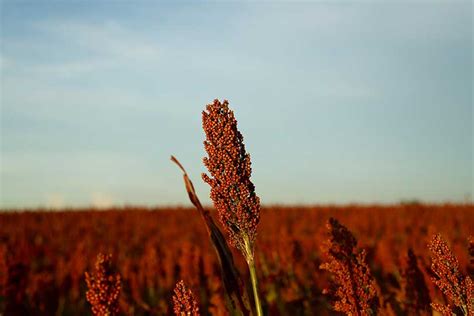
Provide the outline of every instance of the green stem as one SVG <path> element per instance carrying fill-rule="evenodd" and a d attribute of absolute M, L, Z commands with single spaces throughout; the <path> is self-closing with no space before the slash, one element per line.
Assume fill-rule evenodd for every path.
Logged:
<path fill-rule="evenodd" d="M 258 285 L 256 272 L 255 263 L 253 256 L 247 260 L 247 262 L 249 267 L 252 286 L 253 290 L 255 305 L 257 313 L 257 316 L 263 316 L 263 314 L 259 296 L 258 293 Z"/>

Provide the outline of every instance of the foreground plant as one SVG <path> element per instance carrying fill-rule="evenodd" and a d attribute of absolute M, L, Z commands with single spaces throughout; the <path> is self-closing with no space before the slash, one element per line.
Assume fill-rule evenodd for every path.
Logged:
<path fill-rule="evenodd" d="M 92 314 L 100 316 L 111 316 L 119 314 L 119 298 L 121 287 L 121 276 L 113 270 L 112 264 L 111 255 L 98 254 L 95 266 L 95 273 L 92 277 L 88 272 L 85 272 L 86 282 L 88 289 L 86 296 L 87 301 L 92 305 Z"/>
<path fill-rule="evenodd" d="M 472 276 L 470 277 L 474 277 L 474 236 L 469 236 L 468 239 L 468 245 L 469 261 L 470 265 L 468 267 L 468 273 Z"/>
<path fill-rule="evenodd" d="M 368 266 L 366 262 L 366 254 L 365 250 L 356 252 L 357 241 L 348 229 L 342 225 L 334 218 L 330 218 L 327 224 L 329 231 L 330 237 L 323 249 L 330 260 L 319 267 L 332 273 L 334 277 L 334 289 L 326 289 L 322 293 L 329 294 L 335 298 L 334 309 L 349 315 L 376 315 L 379 307 L 379 303 L 375 283 Z"/>
<path fill-rule="evenodd" d="M 198 304 L 191 290 L 187 288 L 183 280 L 180 280 L 176 285 L 174 291 L 173 300 L 174 312 L 176 316 L 200 316 Z"/>
<path fill-rule="evenodd" d="M 203 180 L 211 186 L 211 197 L 218 212 L 219 218 L 227 233 L 227 241 L 226 241 L 220 230 L 215 224 L 209 212 L 203 208 L 196 194 L 192 183 L 183 167 L 173 155 L 170 159 L 181 168 L 186 188 L 190 199 L 199 212 L 206 223 L 206 227 L 217 253 L 221 265 L 223 280 L 226 291 L 230 298 L 234 310 L 248 316 L 250 312 L 247 294 L 234 263 L 231 251 L 228 247 L 228 242 L 242 253 L 249 268 L 257 316 L 263 315 L 259 296 L 255 264 L 254 249 L 260 213 L 260 202 L 250 178 L 251 173 L 250 156 L 246 153 L 242 135 L 237 128 L 237 123 L 233 112 L 229 109 L 227 100 L 221 103 L 216 99 L 213 103 L 207 105 L 206 110 L 202 112 L 203 127 L 206 137 L 204 144 L 208 157 L 204 158 L 204 163 L 211 175 L 203 174 Z"/>
<path fill-rule="evenodd" d="M 405 304 L 405 313 L 408 315 L 431 315 L 432 311 L 430 306 L 431 302 L 428 289 L 425 282 L 423 274 L 418 265 L 417 258 L 411 247 L 408 251 L 405 264 L 406 265 L 402 273 L 404 282 L 403 286 L 405 299 L 404 306 Z"/>
<path fill-rule="evenodd" d="M 242 136 L 237 127 L 237 122 L 227 100 L 221 102 L 216 99 L 212 104 L 208 104 L 202 115 L 203 128 L 206 135 L 204 143 L 205 149 L 208 155 L 203 161 L 211 176 L 206 174 L 202 175 L 203 180 L 209 184 L 211 188 L 210 196 L 218 212 L 220 221 L 227 233 L 229 242 L 242 253 L 249 267 L 257 315 L 262 315 L 262 309 L 258 293 L 258 285 L 255 265 L 254 248 L 260 214 L 260 201 L 255 192 L 255 188 L 250 179 L 251 175 L 251 167 L 250 156 L 246 152 Z"/>
<path fill-rule="evenodd" d="M 214 221 L 208 209 L 204 209 L 196 193 L 193 185 L 186 171 L 179 161 L 173 156 L 171 156 L 171 160 L 176 163 L 183 173 L 183 178 L 188 195 L 190 200 L 201 216 L 203 220 L 220 264 L 222 279 L 226 294 L 229 299 L 231 311 L 245 315 L 250 315 L 250 310 L 246 288 L 241 280 L 240 275 L 234 263 L 233 256 L 225 239 L 222 233 Z"/>
<path fill-rule="evenodd" d="M 444 305 L 436 303 L 432 303 L 432 307 L 444 315 L 460 314 L 474 316 L 474 286 L 472 281 L 469 276 L 464 277 L 460 271 L 458 260 L 450 250 L 445 240 L 439 235 L 434 235 L 428 247 L 433 252 L 431 269 L 437 277 L 431 279 L 439 288 L 448 300 L 448 304 Z"/>

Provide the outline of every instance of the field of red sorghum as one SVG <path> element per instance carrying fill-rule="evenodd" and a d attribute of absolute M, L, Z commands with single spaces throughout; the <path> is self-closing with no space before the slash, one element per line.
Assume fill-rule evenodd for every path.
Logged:
<path fill-rule="evenodd" d="M 338 291 L 349 299 L 376 298 L 378 315 L 432 315 L 431 303 L 443 305 L 456 301 L 456 289 L 444 286 L 442 292 L 436 283 L 450 284 L 451 270 L 448 265 L 459 264 L 457 272 L 462 280 L 468 275 L 473 276 L 474 270 L 473 243 L 468 241 L 468 236 L 473 234 L 474 220 L 474 205 L 430 205 L 412 204 L 387 206 L 262 207 L 255 253 L 260 295 L 264 315 L 325 315 L 334 313 L 334 306 L 343 312 L 347 310 L 337 292 L 340 279 L 336 269 L 358 269 L 360 259 L 370 271 L 371 288 L 367 295 Z M 115 273 L 120 276 L 120 292 L 116 302 L 119 314 L 142 315 L 164 315 L 173 313 L 173 288 L 182 279 L 194 294 L 201 315 L 227 315 L 226 301 L 218 260 L 199 217 L 194 209 L 160 209 L 126 208 L 103 211 L 85 210 L 54 212 L 5 212 L 0 214 L 0 312 L 5 315 L 90 315 L 93 309 L 87 298 L 93 295 L 94 287 L 88 291 L 85 272 L 92 277 L 96 274 L 96 260 L 99 253 L 112 254 L 111 259 Z M 244 258 L 232 249 L 236 265 L 246 281 L 249 277 Z M 330 230 L 326 226 L 330 217 L 335 218 L 351 232 L 343 234 L 333 221 L 329 222 Z M 432 238 L 439 232 L 457 259 L 453 261 L 440 237 Z M 342 283 L 345 291 L 351 288 Z M 362 257 L 359 253 L 359 249 L 365 252 Z M 344 256 L 338 253 L 349 250 Z"/>

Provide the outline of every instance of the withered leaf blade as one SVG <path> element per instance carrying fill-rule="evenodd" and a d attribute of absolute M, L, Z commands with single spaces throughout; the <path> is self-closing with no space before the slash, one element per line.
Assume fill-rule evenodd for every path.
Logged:
<path fill-rule="evenodd" d="M 243 315 L 251 315 L 247 290 L 246 289 L 238 271 L 234 263 L 233 256 L 225 239 L 222 233 L 214 221 L 209 211 L 203 208 L 192 183 L 188 176 L 186 171 L 180 162 L 173 156 L 171 156 L 171 160 L 183 171 L 183 178 L 187 192 L 191 202 L 196 208 L 205 222 L 207 231 L 218 256 L 222 274 L 223 281 L 226 292 L 230 299 L 234 313 L 238 311 Z"/>

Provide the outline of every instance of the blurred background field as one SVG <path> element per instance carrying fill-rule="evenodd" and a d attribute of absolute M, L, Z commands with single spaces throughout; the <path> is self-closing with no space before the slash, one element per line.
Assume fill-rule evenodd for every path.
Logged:
<path fill-rule="evenodd" d="M 128 207 L 96 211 L 92 209 L 76 209 L 57 211 L 42 210 L 0 213 L 0 280 L 1 292 L 0 311 L 7 311 L 6 315 L 90 315 L 90 308 L 85 299 L 86 286 L 83 272 L 92 270 L 98 252 L 112 253 L 116 268 L 123 278 L 120 305 L 122 313 L 138 315 L 161 315 L 170 313 L 172 289 L 178 280 L 183 279 L 192 288 L 200 303 L 203 314 L 226 315 L 218 261 L 196 210 L 189 208 L 139 208 Z M 408 248 L 416 255 L 432 300 L 442 301 L 442 297 L 430 280 L 430 255 L 427 245 L 433 234 L 440 233 L 449 243 L 460 263 L 463 273 L 474 273 L 473 266 L 469 264 L 467 236 L 474 233 L 474 206 L 466 204 L 426 205 L 415 202 L 390 206 L 323 206 L 265 207 L 262 211 L 256 253 L 261 292 L 264 308 L 269 315 L 298 315 L 331 314 L 329 303 L 321 291 L 328 285 L 328 274 L 318 268 L 322 261 L 320 246 L 327 237 L 326 221 L 331 217 L 335 217 L 352 231 L 362 247 L 367 249 L 369 265 L 377 281 L 384 303 L 384 310 L 402 315 L 406 309 L 404 273 Z M 240 255 L 235 256 L 241 271 L 247 271 Z"/>

